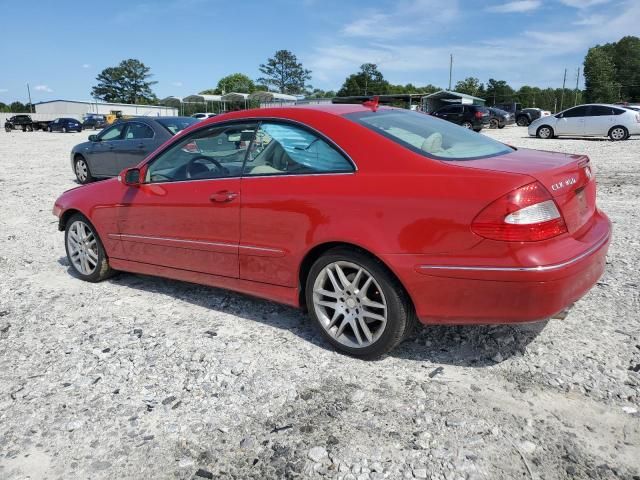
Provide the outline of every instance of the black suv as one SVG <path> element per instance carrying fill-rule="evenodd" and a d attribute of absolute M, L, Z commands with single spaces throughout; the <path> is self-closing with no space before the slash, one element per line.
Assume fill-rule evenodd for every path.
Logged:
<path fill-rule="evenodd" d="M 442 108 L 432 113 L 433 116 L 443 119 L 475 131 L 479 131 L 485 126 L 489 125 L 490 119 L 490 113 L 488 108 L 482 106 L 470 105 L 454 104 Z"/>
<path fill-rule="evenodd" d="M 91 129 L 95 130 L 102 129 L 106 126 L 106 122 L 104 118 L 99 116 L 91 116 L 86 118 L 82 124 L 83 129 Z"/>

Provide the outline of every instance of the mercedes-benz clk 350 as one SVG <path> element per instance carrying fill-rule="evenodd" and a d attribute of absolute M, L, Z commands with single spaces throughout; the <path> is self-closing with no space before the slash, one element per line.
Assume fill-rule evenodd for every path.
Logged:
<path fill-rule="evenodd" d="M 482 324 L 532 322 L 552 318 L 587 293 L 603 273 L 612 228 L 606 215 L 597 208 L 594 172 L 587 156 L 517 149 L 474 132 L 418 112 L 367 104 L 269 108 L 228 113 L 200 122 L 173 137 L 135 167 L 124 170 L 119 177 L 69 190 L 58 198 L 53 209 L 65 238 L 68 260 L 79 279 L 98 282 L 120 270 L 221 287 L 306 309 L 326 339 L 340 351 L 367 359 L 387 353 L 409 335 L 416 324 Z"/>

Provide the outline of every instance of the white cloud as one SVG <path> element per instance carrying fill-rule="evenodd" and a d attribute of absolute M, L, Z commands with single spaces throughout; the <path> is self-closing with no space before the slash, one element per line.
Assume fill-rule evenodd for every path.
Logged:
<path fill-rule="evenodd" d="M 183 86 L 183 82 L 181 81 L 174 81 L 176 82 L 172 82 L 172 85 L 176 87 L 181 87 Z"/>
<path fill-rule="evenodd" d="M 575 18 L 567 18 L 564 27 L 550 27 L 543 23 L 529 23 L 529 28 L 518 35 L 506 37 L 497 35 L 469 44 L 457 39 L 445 44 L 439 43 L 433 46 L 417 37 L 409 35 L 398 39 L 380 39 L 375 41 L 352 43 L 348 36 L 318 46 L 312 51 L 309 66 L 313 72 L 315 82 L 323 88 L 338 88 L 348 75 L 355 72 L 362 63 L 369 62 L 376 63 L 387 79 L 394 83 L 406 83 L 410 78 L 416 86 L 431 83 L 443 86 L 448 76 L 449 54 L 454 54 L 454 82 L 467 76 L 475 76 L 486 82 L 489 77 L 506 80 L 515 87 L 525 84 L 544 86 L 554 86 L 561 85 L 564 68 L 568 68 L 569 77 L 580 66 L 588 48 L 594 45 L 619 40 L 623 35 L 637 34 L 637 20 L 640 16 L 640 0 L 619 1 L 617 9 L 598 12 L 599 18 L 586 17 L 578 11 Z M 455 32 L 447 38 L 454 38 Z M 415 78 L 423 78 L 419 83 Z"/>
<path fill-rule="evenodd" d="M 440 30 L 443 25 L 448 23 L 455 19 L 458 13 L 458 0 L 418 0 L 411 2 L 406 0 L 397 3 L 396 7 L 391 11 L 371 10 L 364 10 L 357 19 L 345 25 L 342 30 L 342 34 L 348 37 L 356 37 L 380 39 L 390 39 L 402 37 L 407 34 L 420 32 L 424 34 Z"/>
<path fill-rule="evenodd" d="M 561 3 L 567 6 L 574 7 L 574 8 L 583 9 L 591 7 L 597 5 L 607 3 L 611 0 L 560 0 Z"/>
<path fill-rule="evenodd" d="M 541 6 L 542 2 L 539 0 L 516 0 L 493 6 L 487 8 L 486 10 L 491 12 L 502 13 L 519 13 L 532 11 L 537 9 Z"/>
<path fill-rule="evenodd" d="M 54 91 L 47 85 L 36 85 L 34 88 L 35 91 L 46 92 L 50 93 Z"/>
<path fill-rule="evenodd" d="M 82 64 L 82 68 L 85 69 L 87 69 L 91 67 L 91 64 L 87 63 L 83 63 L 85 64 Z"/>

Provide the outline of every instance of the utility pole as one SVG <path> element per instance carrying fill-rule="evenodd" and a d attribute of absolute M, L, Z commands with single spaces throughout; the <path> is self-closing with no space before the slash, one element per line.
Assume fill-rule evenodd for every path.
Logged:
<path fill-rule="evenodd" d="M 577 104 L 578 94 L 579 81 L 580 71 L 580 67 L 578 67 L 576 79 L 576 88 L 575 93 L 574 106 L 578 105 Z"/>
<path fill-rule="evenodd" d="M 563 85 L 562 89 L 560 107 L 560 111 L 564 110 L 563 109 L 563 103 L 565 91 L 566 79 L 567 69 L 565 68 L 564 72 Z"/>
<path fill-rule="evenodd" d="M 452 85 L 452 70 L 453 60 L 453 56 L 454 55 L 450 54 L 450 66 L 449 79 L 449 83 L 448 90 L 451 91 Z"/>
<path fill-rule="evenodd" d="M 28 95 L 29 101 L 30 113 L 33 113 L 33 107 L 30 92 L 30 88 L 28 82 L 27 85 Z"/>

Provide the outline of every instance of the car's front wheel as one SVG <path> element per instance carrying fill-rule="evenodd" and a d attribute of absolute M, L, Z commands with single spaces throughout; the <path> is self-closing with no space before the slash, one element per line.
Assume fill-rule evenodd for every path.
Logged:
<path fill-rule="evenodd" d="M 66 127 L 62 127 L 62 133 L 67 133 L 67 129 Z"/>
<path fill-rule="evenodd" d="M 308 311 L 323 335 L 334 347 L 347 354 L 366 359 L 376 358 L 390 351 L 412 332 L 416 323 L 411 304 L 405 292 L 398 282 L 379 261 L 355 249 L 337 248 L 329 251 L 314 263 L 307 278 L 305 292 Z"/>
<path fill-rule="evenodd" d="M 80 155 L 78 155 L 75 160 L 74 165 L 74 171 L 77 179 L 80 184 L 86 184 L 92 182 L 94 179 L 92 175 L 88 164 L 85 158 Z"/>
<path fill-rule="evenodd" d="M 499 121 L 496 119 L 491 119 L 490 122 L 490 127 L 491 129 L 495 129 L 499 127 Z"/>
<path fill-rule="evenodd" d="M 553 138 L 554 134 L 553 129 L 547 125 L 543 125 L 537 129 L 536 134 L 537 137 L 543 139 L 548 139 Z"/>
<path fill-rule="evenodd" d="M 101 241 L 97 233 L 87 218 L 80 214 L 74 214 L 67 222 L 65 230 L 65 246 L 68 260 L 72 268 L 79 277 L 83 280 L 91 282 L 99 282 L 111 276 L 114 272 L 109 266 L 105 250 Z"/>
<path fill-rule="evenodd" d="M 616 141 L 624 140 L 628 138 L 628 132 L 626 128 L 622 126 L 616 126 L 612 128 L 611 128 L 608 134 L 611 140 Z"/>

